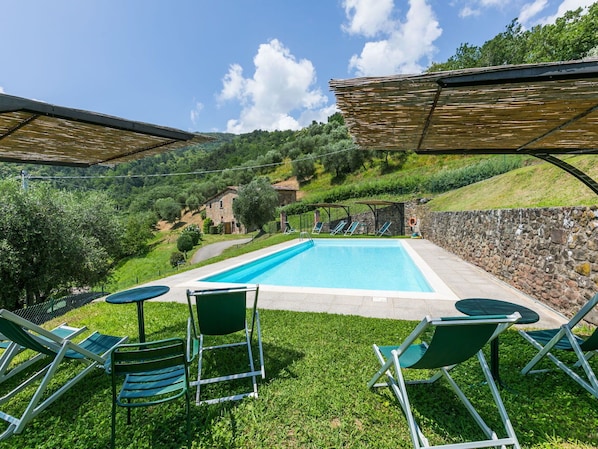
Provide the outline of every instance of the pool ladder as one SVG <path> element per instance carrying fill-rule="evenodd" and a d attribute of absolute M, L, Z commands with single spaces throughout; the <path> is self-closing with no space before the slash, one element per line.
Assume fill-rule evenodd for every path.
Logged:
<path fill-rule="evenodd" d="M 313 241 L 311 236 L 308 232 L 302 231 L 299 236 L 300 240 L 308 240 Z"/>

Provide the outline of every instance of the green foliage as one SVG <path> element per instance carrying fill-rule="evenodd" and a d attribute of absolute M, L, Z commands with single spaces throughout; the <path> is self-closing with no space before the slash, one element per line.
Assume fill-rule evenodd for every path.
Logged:
<path fill-rule="evenodd" d="M 196 224 L 190 224 L 184 228 L 182 232 L 184 235 L 188 235 L 190 236 L 192 240 L 193 246 L 197 245 L 201 239 L 201 232 L 199 226 Z"/>
<path fill-rule="evenodd" d="M 169 196 L 168 198 L 162 198 L 157 200 L 155 204 L 155 208 L 156 212 L 160 218 L 168 222 L 173 223 L 180 219 L 181 215 L 181 207 L 179 203 Z"/>
<path fill-rule="evenodd" d="M 72 286 L 83 286 L 92 285 L 106 279 L 118 257 L 123 255 L 123 230 L 114 205 L 101 193 L 69 194 L 57 191 L 44 184 L 33 186 L 27 191 L 21 190 L 13 182 L 0 182 L 0 277 L 2 284 L 0 291 L 0 307 L 14 309 L 19 304 L 31 304 L 42 302 L 55 292 L 65 290 Z"/>
<path fill-rule="evenodd" d="M 289 215 L 300 214 L 311 210 L 310 203 L 332 203 L 354 198 L 371 198 L 384 195 L 402 196 L 407 195 L 439 193 L 474 183 L 520 167 L 522 163 L 522 157 L 493 157 L 468 166 L 458 168 L 425 175 L 416 172 L 409 175 L 390 177 L 357 183 L 348 183 L 310 196 L 303 201 L 287 205 L 282 209 Z"/>
<path fill-rule="evenodd" d="M 292 173 L 299 181 L 303 181 L 308 179 L 314 175 L 316 171 L 315 164 L 313 158 L 304 157 L 293 161 L 292 164 Z"/>
<path fill-rule="evenodd" d="M 131 213 L 125 220 L 125 230 L 123 238 L 123 252 L 124 256 L 143 255 L 147 253 L 148 249 L 148 242 L 153 236 L 153 229 L 157 222 L 157 217 L 155 212 L 147 212 Z"/>
<path fill-rule="evenodd" d="M 198 211 L 202 203 L 197 195 L 189 195 L 186 200 L 186 206 L 192 211 Z"/>
<path fill-rule="evenodd" d="M 170 263 L 171 267 L 175 268 L 179 266 L 181 264 L 185 262 L 185 257 L 183 253 L 179 251 L 175 252 L 173 252 L 170 257 Z"/>
<path fill-rule="evenodd" d="M 213 224 L 213 220 L 209 217 L 208 217 L 204 219 L 203 224 L 203 233 L 205 234 L 209 234 L 210 232 L 210 228 Z"/>
<path fill-rule="evenodd" d="M 503 158 L 491 158 L 480 162 L 474 165 L 466 166 L 453 170 L 440 172 L 430 177 L 425 184 L 427 192 L 434 193 L 440 193 L 455 189 L 478 182 L 520 167 L 521 165 L 521 158 L 517 157 Z"/>
<path fill-rule="evenodd" d="M 189 251 L 193 249 L 193 240 L 190 234 L 188 233 L 183 233 L 178 237 L 177 242 L 177 249 L 182 252 L 186 254 Z"/>
<path fill-rule="evenodd" d="M 275 217 L 276 210 L 278 206 L 278 194 L 271 185 L 269 180 L 264 177 L 258 177 L 248 184 L 239 188 L 237 197 L 233 204 L 233 211 L 235 215 L 246 228 L 251 230 L 255 228 L 260 229 Z"/>

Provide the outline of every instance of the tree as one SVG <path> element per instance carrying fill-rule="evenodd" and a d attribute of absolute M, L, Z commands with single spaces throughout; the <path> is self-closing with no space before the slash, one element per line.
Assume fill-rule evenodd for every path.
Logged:
<path fill-rule="evenodd" d="M 199 211 L 199 209 L 202 203 L 201 202 L 199 198 L 195 195 L 189 195 L 186 200 L 186 205 L 189 209 L 191 211 Z"/>
<path fill-rule="evenodd" d="M 193 249 L 193 240 L 190 234 L 188 233 L 182 233 L 177 240 L 177 249 L 181 252 L 182 252 L 186 255 L 187 252 Z"/>
<path fill-rule="evenodd" d="M 260 177 L 255 179 L 248 184 L 239 188 L 238 195 L 233 204 L 233 211 L 238 220 L 248 229 L 252 229 L 256 228 L 263 232 L 263 226 L 267 223 L 275 218 L 276 210 L 278 206 L 278 195 L 266 177 Z"/>
<path fill-rule="evenodd" d="M 163 198 L 156 200 L 155 205 L 155 209 L 159 217 L 164 220 L 170 223 L 173 223 L 180 219 L 181 213 L 181 208 L 179 203 L 169 196 L 168 198 Z"/>
<path fill-rule="evenodd" d="M 141 255 L 146 254 L 149 250 L 147 243 L 153 236 L 153 230 L 158 218 L 153 211 L 130 214 L 125 220 L 124 228 L 125 228 L 123 239 L 123 256 Z"/>
<path fill-rule="evenodd" d="M 309 157 L 300 157 L 300 158 L 292 162 L 292 174 L 300 181 L 306 180 L 313 176 L 316 172 L 315 163 L 313 159 Z"/>
<path fill-rule="evenodd" d="M 15 183 L 5 182 L 0 184 L 0 277 L 2 284 L 0 291 L 0 307 L 14 309 L 24 304 L 31 305 L 45 300 L 50 296 L 74 286 L 88 286 L 104 280 L 110 272 L 117 258 L 122 252 L 122 228 L 114 205 L 102 194 L 96 193 L 75 195 L 58 191 L 45 184 L 33 186 L 27 191 L 21 190 Z"/>

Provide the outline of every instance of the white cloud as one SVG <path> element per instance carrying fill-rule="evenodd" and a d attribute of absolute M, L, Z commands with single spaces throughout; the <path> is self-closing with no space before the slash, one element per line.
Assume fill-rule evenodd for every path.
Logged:
<path fill-rule="evenodd" d="M 243 68 L 237 64 L 232 64 L 223 80 L 223 88 L 219 95 L 220 101 L 237 100 L 241 103 L 242 108 L 239 119 L 228 120 L 226 132 L 239 133 L 249 132 L 257 129 L 270 130 L 299 129 L 311 123 L 311 117 L 318 117 L 317 121 L 325 121 L 327 117 L 323 117 L 331 107 L 327 105 L 328 99 L 319 89 L 313 87 L 316 81 L 315 69 L 309 60 L 303 59 L 298 61 L 280 41 L 274 39 L 260 46 L 254 59 L 255 71 L 252 78 L 243 78 Z M 293 112 L 300 116 L 295 119 Z"/>
<path fill-rule="evenodd" d="M 0 93 L 5 93 L 4 89 L 1 85 L 0 88 Z"/>
<path fill-rule="evenodd" d="M 551 24 L 555 23 L 556 19 L 563 16 L 567 11 L 576 10 L 581 7 L 585 8 L 593 4 L 596 0 L 562 0 L 558 7 L 557 11 L 554 15 L 550 16 L 542 17 L 536 20 L 532 25 L 537 24 Z M 526 24 L 521 18 L 520 21 L 522 24 Z M 530 16 L 528 20 L 532 21 L 530 19 L 534 16 Z M 536 0 L 537 3 L 540 0 Z"/>
<path fill-rule="evenodd" d="M 377 23 L 379 27 L 376 34 L 374 27 L 354 26 L 353 22 L 356 17 L 361 17 L 365 14 L 361 9 L 370 7 L 368 2 L 356 0 L 352 2 L 348 10 L 349 0 L 345 0 L 345 8 L 350 14 L 350 25 L 344 28 L 355 30 L 365 30 L 360 33 L 367 37 L 377 34 L 383 34 L 387 38 L 377 41 L 366 42 L 360 55 L 353 55 L 350 61 L 349 67 L 356 72 L 358 76 L 365 76 L 386 75 L 398 73 L 420 73 L 424 68 L 420 62 L 424 58 L 426 66 L 436 52 L 433 42 L 440 37 L 442 31 L 431 7 L 425 0 L 410 0 L 407 14 L 404 22 L 398 21 L 389 21 L 385 22 L 373 20 L 366 23 L 371 24 Z M 369 34 L 364 34 L 366 29 Z"/>
<path fill-rule="evenodd" d="M 546 8 L 548 1 L 546 0 L 536 0 L 531 3 L 528 3 L 523 6 L 520 12 L 518 17 L 518 21 L 525 26 L 530 20 L 532 18 L 536 16 Z"/>
<path fill-rule="evenodd" d="M 201 102 L 196 102 L 194 109 L 190 111 L 190 119 L 194 126 L 198 126 L 198 120 L 200 116 L 201 111 L 203 110 L 204 106 Z"/>
<path fill-rule="evenodd" d="M 482 12 L 478 9 L 474 9 L 468 6 L 467 6 L 462 9 L 461 9 L 459 13 L 459 17 L 463 18 L 475 16 L 479 16 Z"/>
<path fill-rule="evenodd" d="M 372 37 L 381 32 L 388 31 L 392 31 L 393 24 L 390 18 L 394 7 L 393 0 L 344 0 L 343 5 L 346 15 L 349 20 L 349 24 L 342 27 L 344 31 L 350 34 L 362 35 L 368 37 Z"/>
<path fill-rule="evenodd" d="M 484 7 L 493 7 L 506 6 L 509 2 L 510 1 L 502 0 L 480 0 L 480 5 Z"/>

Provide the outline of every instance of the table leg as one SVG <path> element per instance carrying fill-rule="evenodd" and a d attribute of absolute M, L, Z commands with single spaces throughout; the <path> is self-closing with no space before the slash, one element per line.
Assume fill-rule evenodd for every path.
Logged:
<path fill-rule="evenodd" d="M 499 338 L 497 337 L 492 340 L 490 345 L 491 347 L 491 352 L 490 367 L 492 376 L 495 381 L 499 386 L 501 383 L 499 372 Z"/>
<path fill-rule="evenodd" d="M 136 303 L 137 305 L 138 324 L 139 330 L 139 342 L 144 344 L 145 340 L 144 316 L 144 312 L 143 301 L 139 301 Z"/>

